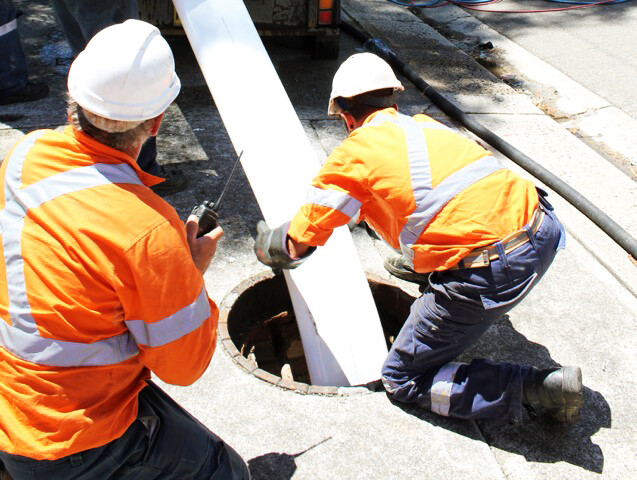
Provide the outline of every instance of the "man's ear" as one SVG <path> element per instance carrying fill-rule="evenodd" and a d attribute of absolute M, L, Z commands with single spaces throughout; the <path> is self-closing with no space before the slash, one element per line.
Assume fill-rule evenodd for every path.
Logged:
<path fill-rule="evenodd" d="M 357 128 L 357 126 L 356 119 L 348 112 L 341 112 L 340 115 L 344 122 L 345 122 L 348 132 L 352 132 L 353 130 Z"/>
<path fill-rule="evenodd" d="M 158 116 L 152 119 L 153 121 L 152 127 L 150 133 L 151 136 L 156 136 L 160 127 L 162 121 L 164 116 L 164 112 Z"/>

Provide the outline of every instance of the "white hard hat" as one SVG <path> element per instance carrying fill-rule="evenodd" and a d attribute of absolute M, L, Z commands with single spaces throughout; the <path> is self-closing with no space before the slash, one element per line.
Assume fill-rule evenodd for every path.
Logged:
<path fill-rule="evenodd" d="M 173 55 L 169 46 L 156 27 L 140 20 L 128 20 L 123 23 L 110 26 L 102 30 L 93 37 L 71 66 L 68 78 L 69 95 L 83 108 L 99 116 L 114 120 L 134 122 L 148 120 L 161 114 L 177 96 L 180 90 L 180 81 L 175 72 Z"/>
<path fill-rule="evenodd" d="M 371 53 L 359 53 L 351 56 L 341 64 L 334 76 L 328 109 L 328 115 L 337 115 L 343 110 L 334 100 L 340 97 L 350 98 L 360 94 L 376 90 L 393 88 L 395 90 L 401 91 L 405 89 L 395 75 L 390 65 L 378 56 Z"/>

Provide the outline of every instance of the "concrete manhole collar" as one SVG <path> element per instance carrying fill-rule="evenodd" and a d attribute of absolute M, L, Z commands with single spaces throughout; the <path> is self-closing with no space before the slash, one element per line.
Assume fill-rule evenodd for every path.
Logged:
<path fill-rule="evenodd" d="M 284 276 L 270 271 L 261 273 L 245 280 L 228 293 L 220 305 L 219 338 L 224 348 L 241 368 L 260 379 L 284 389 L 304 394 L 339 395 L 368 391 L 368 388 L 311 385 L 304 352 Z M 405 321 L 414 298 L 396 286 L 369 275 L 368 280 L 381 321 L 388 348 Z"/>

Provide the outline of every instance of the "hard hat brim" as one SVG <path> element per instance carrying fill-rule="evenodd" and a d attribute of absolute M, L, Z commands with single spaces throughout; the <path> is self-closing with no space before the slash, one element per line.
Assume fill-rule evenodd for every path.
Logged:
<path fill-rule="evenodd" d="M 346 97 L 343 95 L 339 95 L 335 96 L 331 96 L 329 101 L 327 114 L 332 117 L 337 116 L 343 111 L 336 101 L 336 98 L 341 97 L 350 98 L 352 97 Z M 394 92 L 403 91 L 405 90 L 401 83 L 400 85 L 394 87 Z M 365 92 L 361 92 L 351 96 L 353 97 L 362 93 L 367 93 Z"/>

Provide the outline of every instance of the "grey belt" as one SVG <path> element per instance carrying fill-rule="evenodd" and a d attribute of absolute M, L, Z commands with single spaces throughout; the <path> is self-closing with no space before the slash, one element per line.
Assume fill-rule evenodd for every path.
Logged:
<path fill-rule="evenodd" d="M 495 243 L 491 245 L 477 248 L 473 250 L 460 260 L 460 262 L 448 270 L 453 270 L 467 268 L 476 268 L 488 266 L 492 260 L 499 258 Z M 509 253 L 523 245 L 530 240 L 527 230 L 522 229 L 507 236 L 501 240 L 505 253 Z M 539 206 L 533 214 L 530 223 L 530 228 L 533 235 L 537 232 L 545 216 L 544 210 Z"/>

